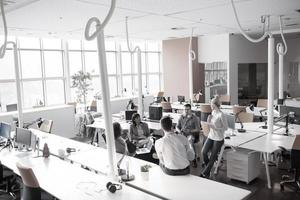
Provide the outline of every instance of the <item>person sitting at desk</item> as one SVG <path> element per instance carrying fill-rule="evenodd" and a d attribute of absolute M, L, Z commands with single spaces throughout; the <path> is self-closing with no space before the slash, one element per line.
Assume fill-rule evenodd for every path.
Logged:
<path fill-rule="evenodd" d="M 141 121 L 140 115 L 138 113 L 134 113 L 132 116 L 132 124 L 130 125 L 130 129 L 129 134 L 131 141 L 136 144 L 137 147 L 142 147 L 146 146 L 148 147 L 152 147 L 153 142 L 150 136 L 150 132 L 147 124 Z"/>
<path fill-rule="evenodd" d="M 113 128 L 115 141 L 116 152 L 119 153 L 123 153 L 121 154 L 127 153 L 127 147 L 126 142 L 122 137 L 122 130 L 121 126 L 118 122 L 114 122 L 113 124 Z"/>
<path fill-rule="evenodd" d="M 190 161 L 194 159 L 195 155 L 194 151 L 186 137 L 180 134 L 176 134 L 172 128 L 172 120 L 169 116 L 165 116 L 160 120 L 161 126 L 164 132 L 164 136 L 156 141 L 155 145 L 155 149 L 160 162 L 160 166 L 165 173 L 169 175 L 185 175 L 190 173 Z"/>
<path fill-rule="evenodd" d="M 194 152 L 195 150 L 195 142 L 196 144 L 199 140 L 200 124 L 200 123 L 196 115 L 192 113 L 190 104 L 185 104 L 184 108 L 185 106 L 184 112 L 179 119 L 176 127 L 179 132 L 180 133 L 188 138 L 188 140 L 193 148 Z M 197 167 L 196 157 L 195 159 L 194 157 L 193 163 L 193 167 Z"/>
<path fill-rule="evenodd" d="M 204 162 L 204 168 L 200 175 L 202 177 L 209 177 L 211 169 L 216 159 L 221 148 L 224 143 L 224 134 L 228 127 L 227 121 L 225 116 L 224 114 L 220 109 L 221 102 L 220 101 L 218 95 L 211 100 L 212 115 L 208 116 L 207 122 L 210 129 L 207 140 L 206 140 L 202 149 L 202 153 Z M 208 158 L 208 154 L 210 150 L 211 151 L 210 158 Z"/>

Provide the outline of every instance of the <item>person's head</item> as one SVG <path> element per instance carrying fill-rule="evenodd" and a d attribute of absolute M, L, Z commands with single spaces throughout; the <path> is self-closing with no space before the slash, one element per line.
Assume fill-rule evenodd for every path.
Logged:
<path fill-rule="evenodd" d="M 119 123 L 118 122 L 114 122 L 113 124 L 114 138 L 116 139 L 121 136 L 122 132 L 122 129 Z"/>
<path fill-rule="evenodd" d="M 134 113 L 132 116 L 132 122 L 135 126 L 139 124 L 141 122 L 140 115 L 138 113 Z"/>
<path fill-rule="evenodd" d="M 170 116 L 165 116 L 161 118 L 160 123 L 163 130 L 169 132 L 172 130 L 172 118 L 171 120 Z"/>
<path fill-rule="evenodd" d="M 186 115 L 190 115 L 192 113 L 191 108 L 191 104 L 185 104 L 184 107 L 184 114 Z"/>
<path fill-rule="evenodd" d="M 211 106 L 212 110 L 215 110 L 220 108 L 221 104 L 219 97 L 220 96 L 215 96 L 211 101 Z"/>

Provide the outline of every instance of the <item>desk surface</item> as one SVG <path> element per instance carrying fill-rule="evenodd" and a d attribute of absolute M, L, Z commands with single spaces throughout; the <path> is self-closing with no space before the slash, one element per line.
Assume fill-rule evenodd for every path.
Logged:
<path fill-rule="evenodd" d="M 59 136 L 52 134 L 46 133 L 36 129 L 30 129 L 34 135 L 35 134 L 40 140 L 40 149 L 43 149 L 44 144 L 47 143 L 51 154 L 54 155 L 58 156 L 59 154 L 59 150 L 66 150 L 66 148 L 73 148 L 77 151 L 72 153 L 75 154 L 82 151 L 86 151 L 94 148 L 94 146 L 90 145 L 80 142 L 70 139 Z"/>
<path fill-rule="evenodd" d="M 113 194 L 106 189 L 106 185 L 109 180 L 105 176 L 85 170 L 76 165 L 64 161 L 58 158 L 51 156 L 47 159 L 42 157 L 34 158 L 32 152 L 19 152 L 14 150 L 10 152 L 5 149 L 0 154 L 1 162 L 6 166 L 12 169 L 15 173 L 19 175 L 19 173 L 16 167 L 16 162 L 20 162 L 27 166 L 32 167 L 33 170 L 39 182 L 41 188 L 60 199 L 67 200 L 77 200 L 116 199 L 138 199 L 136 200 L 145 199 L 150 200 L 158 198 L 147 194 L 130 187 L 123 185 L 122 189 Z"/>
<path fill-rule="evenodd" d="M 257 151 L 262 152 L 268 153 L 272 153 L 280 148 L 278 147 L 281 146 L 287 149 L 291 149 L 294 141 L 295 140 L 295 136 L 294 135 L 288 136 L 274 134 L 270 135 L 267 134 L 263 136 L 244 144 L 240 145 L 239 147 Z"/>
<path fill-rule="evenodd" d="M 248 195 L 250 191 L 231 186 L 195 176 L 191 175 L 183 176 L 170 176 L 163 173 L 159 166 L 148 162 L 131 157 L 126 157 L 123 161 L 120 167 L 124 169 L 128 161 L 130 167 L 130 171 L 135 175 L 135 180 L 127 183 L 129 185 L 142 191 L 167 199 L 199 199 L 199 197 L 206 197 L 203 199 L 214 199 L 218 200 L 222 198 L 225 199 L 242 199 Z M 79 154 L 72 155 L 68 158 L 75 162 L 82 163 L 94 170 L 98 171 L 105 174 L 108 170 L 107 159 L 107 154 L 105 149 L 98 148 L 93 150 L 82 152 Z M 149 180 L 145 180 L 142 176 L 139 167 L 146 164 L 150 164 L 153 168 L 150 168 Z M 117 153 L 117 159 L 120 159 L 121 155 Z M 175 193 L 174 191 L 180 189 L 181 190 Z M 180 183 L 180 188 L 178 186 Z"/>

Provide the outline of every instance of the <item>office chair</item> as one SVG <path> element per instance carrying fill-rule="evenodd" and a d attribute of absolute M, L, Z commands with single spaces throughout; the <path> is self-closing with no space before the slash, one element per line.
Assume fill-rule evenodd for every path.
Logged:
<path fill-rule="evenodd" d="M 40 130 L 47 133 L 51 133 L 51 131 L 53 124 L 53 120 L 51 120 L 43 119 L 39 127 L 39 131 Z"/>
<path fill-rule="evenodd" d="M 17 181 L 16 177 L 13 172 L 9 172 L 5 174 L 5 177 L 3 172 L 8 171 L 0 162 L 0 196 L 3 194 L 7 194 L 11 196 L 14 199 L 16 199 L 16 195 L 15 192 L 19 191 L 19 185 L 17 185 Z"/>
<path fill-rule="evenodd" d="M 291 168 L 295 170 L 293 179 L 289 179 L 288 180 L 289 176 L 285 175 L 282 176 L 282 180 L 280 183 L 280 187 L 281 191 L 284 191 L 284 186 L 286 185 L 290 185 L 295 187 L 298 192 L 300 191 L 300 160 L 298 159 L 300 156 L 300 135 L 297 135 L 294 142 L 291 152 Z"/>
<path fill-rule="evenodd" d="M 230 105 L 230 95 L 220 95 L 220 101 L 222 105 Z"/>
<path fill-rule="evenodd" d="M 259 99 L 258 98 L 256 107 L 262 107 L 267 108 L 268 106 L 267 107 L 268 103 L 268 100 L 266 99 Z"/>
<path fill-rule="evenodd" d="M 161 102 L 161 107 L 162 105 L 163 112 L 172 112 L 172 110 L 171 103 L 167 102 Z"/>
<path fill-rule="evenodd" d="M 23 183 L 22 197 L 20 198 L 23 200 L 41 200 L 41 190 L 37 179 L 32 169 L 32 168 L 27 167 L 18 162 L 16 165 L 20 173 Z"/>

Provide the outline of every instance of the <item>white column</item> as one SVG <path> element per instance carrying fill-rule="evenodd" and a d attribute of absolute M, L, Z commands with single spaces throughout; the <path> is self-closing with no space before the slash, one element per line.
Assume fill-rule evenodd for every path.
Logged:
<path fill-rule="evenodd" d="M 16 80 L 17 98 L 18 116 L 18 124 L 21 129 L 23 126 L 23 107 L 21 93 L 20 73 L 19 69 L 18 56 L 17 47 L 16 43 L 12 42 L 8 42 L 13 44 L 14 59 L 15 73 Z"/>
<path fill-rule="evenodd" d="M 268 125 L 268 134 L 272 134 L 273 132 L 273 120 L 274 122 L 273 116 L 273 112 L 274 94 L 274 47 L 275 41 L 271 34 L 268 40 L 268 117 L 267 121 Z"/>
<path fill-rule="evenodd" d="M 192 106 L 193 104 L 193 61 L 191 56 L 191 52 L 189 50 L 189 54 L 188 56 L 189 60 L 189 64 L 188 68 L 189 72 L 189 95 L 191 103 Z"/>
<path fill-rule="evenodd" d="M 137 61 L 138 67 L 137 65 L 138 69 L 138 111 L 141 117 L 142 120 L 144 116 L 143 100 L 142 93 L 142 71 L 141 67 L 142 69 L 141 56 L 141 52 L 140 48 L 137 48 Z"/>
<path fill-rule="evenodd" d="M 279 54 L 279 99 L 283 99 L 283 72 L 284 74 L 283 69 L 283 64 L 284 60 L 283 57 L 285 56 L 279 53 L 278 56 Z M 279 47 L 279 52 L 283 52 L 283 46 L 280 42 Z"/>
<path fill-rule="evenodd" d="M 98 54 L 99 60 L 99 68 L 100 74 L 101 86 L 103 97 L 103 109 L 105 125 L 107 146 L 109 165 L 109 169 L 108 176 L 114 179 L 118 178 L 117 177 L 117 166 L 115 148 L 115 142 L 112 124 L 112 117 L 110 99 L 110 95 L 108 81 L 107 68 L 105 51 L 104 36 L 103 29 L 102 29 L 97 37 Z M 98 23 L 97 28 L 98 29 L 99 28 L 99 24 Z"/>

